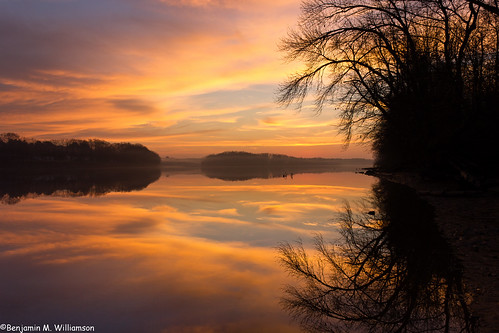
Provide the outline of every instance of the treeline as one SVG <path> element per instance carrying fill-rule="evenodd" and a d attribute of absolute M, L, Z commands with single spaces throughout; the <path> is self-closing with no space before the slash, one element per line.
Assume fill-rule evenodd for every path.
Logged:
<path fill-rule="evenodd" d="M 298 27 L 282 44 L 290 59 L 303 61 L 305 70 L 294 75 L 282 86 L 280 101 L 286 105 L 297 102 L 299 107 L 309 93 L 315 95 L 318 112 L 331 103 L 341 101 L 341 128 L 347 141 L 360 138 L 373 144 L 378 166 L 389 169 L 414 169 L 423 173 L 438 175 L 451 173 L 472 180 L 484 175 L 495 176 L 499 165 L 498 137 L 495 130 L 499 121 L 499 10 L 496 1 L 448 0 L 389 1 L 371 0 L 360 1 L 348 0 L 305 0 L 302 7 L 303 13 Z"/>
<path fill-rule="evenodd" d="M 275 167 L 298 166 L 321 166 L 319 165 L 329 166 L 333 163 L 369 163 L 370 160 L 358 158 L 352 159 L 315 158 L 302 158 L 290 156 L 282 154 L 262 153 L 258 153 L 258 154 L 240 151 L 228 151 L 223 153 L 207 155 L 202 162 L 202 166 L 215 165 L 221 165 L 228 166 L 232 165 L 251 166 L 260 166 L 265 165 Z"/>
<path fill-rule="evenodd" d="M 12 166 L 35 167 L 80 166 L 154 166 L 159 165 L 161 160 L 159 155 L 140 144 L 122 143 L 110 143 L 99 139 L 82 140 L 74 139 L 54 141 L 44 141 L 22 138 L 18 135 L 14 133 L 5 133 L 0 135 L 0 166 L 7 167 Z"/>
<path fill-rule="evenodd" d="M 262 153 L 258 154 L 236 151 L 231 151 L 218 154 L 207 155 L 201 162 L 201 169 L 202 173 L 209 177 L 227 180 L 244 180 L 254 178 L 263 178 L 284 177 L 291 176 L 298 173 L 304 173 L 352 170 L 356 168 L 368 167 L 372 165 L 372 161 L 364 159 L 337 159 L 315 158 L 300 158 L 279 154 Z"/>

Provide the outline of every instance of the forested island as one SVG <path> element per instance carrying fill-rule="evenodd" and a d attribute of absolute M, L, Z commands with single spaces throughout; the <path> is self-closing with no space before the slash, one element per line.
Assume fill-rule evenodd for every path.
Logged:
<path fill-rule="evenodd" d="M 84 140 L 73 139 L 56 141 L 43 141 L 25 138 L 13 133 L 0 134 L 0 202 L 10 204 L 16 203 L 25 198 L 46 195 L 70 196 L 101 195 L 114 191 L 124 192 L 143 189 L 160 177 L 161 173 L 159 155 L 140 144 L 122 143 L 111 143 L 98 139 Z"/>
<path fill-rule="evenodd" d="M 158 154 L 149 150 L 148 148 L 140 144 L 122 143 L 110 143 L 103 140 L 94 139 L 86 140 L 73 139 L 54 141 L 45 141 L 23 138 L 14 133 L 5 133 L 0 135 L 0 167 L 20 167 L 24 168 L 43 167 L 47 168 L 60 167 L 120 167 L 159 166 L 161 160 Z"/>
<path fill-rule="evenodd" d="M 262 153 L 257 154 L 239 151 L 231 151 L 218 154 L 207 155 L 201 162 L 201 169 L 202 173 L 209 177 L 227 180 L 244 180 L 254 178 L 292 177 L 295 173 L 314 173 L 336 171 L 349 171 L 372 166 L 372 161 L 367 159 L 339 159 L 317 158 L 300 158 L 279 154 Z"/>

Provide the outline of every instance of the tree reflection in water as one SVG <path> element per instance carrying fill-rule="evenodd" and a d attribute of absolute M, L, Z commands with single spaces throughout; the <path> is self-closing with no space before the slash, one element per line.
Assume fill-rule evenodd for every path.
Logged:
<path fill-rule="evenodd" d="M 161 175 L 161 168 L 157 167 L 119 167 L 97 168 L 68 168 L 64 167 L 48 169 L 29 167 L 14 169 L 0 169 L 0 203 L 7 204 L 16 204 L 25 199 L 45 195 L 52 195 L 64 197 L 83 196 L 98 196 L 113 192 L 127 192 L 144 189 L 152 183 L 158 180 Z"/>
<path fill-rule="evenodd" d="M 318 332 L 474 332 L 468 307 L 470 296 L 465 293 L 460 264 L 446 241 L 439 232 L 435 223 L 432 207 L 419 197 L 416 192 L 404 186 L 380 180 L 373 188 L 372 197 L 360 205 L 361 213 L 347 205 L 345 214 L 341 220 L 341 233 L 344 240 L 339 244 L 327 244 L 321 236 L 315 238 L 317 257 L 310 257 L 300 241 L 294 244 L 285 243 L 279 247 L 280 261 L 301 282 L 296 286 L 288 286 L 282 303 L 295 319 L 299 320 L 306 330 Z"/>

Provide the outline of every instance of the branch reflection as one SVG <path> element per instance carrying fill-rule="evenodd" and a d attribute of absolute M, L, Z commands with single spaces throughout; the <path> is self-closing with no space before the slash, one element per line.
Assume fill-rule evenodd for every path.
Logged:
<path fill-rule="evenodd" d="M 300 241 L 295 244 L 284 243 L 279 248 L 280 260 L 284 267 L 299 279 L 297 285 L 288 287 L 281 303 L 306 330 L 319 332 L 473 332 L 473 325 L 469 309 L 470 295 L 466 294 L 459 263 L 445 239 L 441 235 L 435 223 L 432 207 L 419 197 L 416 192 L 406 187 L 385 181 L 380 181 L 373 188 L 372 197 L 359 206 L 359 212 L 348 204 L 341 220 L 342 243 L 329 245 L 320 235 L 315 240 L 317 256 L 311 258 Z"/>

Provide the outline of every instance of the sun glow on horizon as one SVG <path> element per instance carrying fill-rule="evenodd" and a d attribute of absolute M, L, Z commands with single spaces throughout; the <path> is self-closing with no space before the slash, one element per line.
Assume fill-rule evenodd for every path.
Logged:
<path fill-rule="evenodd" d="M 344 150 L 341 137 L 337 135 L 336 116 L 334 110 L 319 114 L 282 109 L 275 102 L 278 85 L 295 70 L 296 64 L 285 63 L 276 46 L 289 27 L 294 25 L 299 14 L 299 0 L 280 0 L 271 3 L 259 0 L 245 2 L 206 0 L 124 2 L 115 0 L 98 1 L 38 2 L 28 4 L 25 0 L 10 0 L 0 3 L 0 20 L 5 27 L 0 35 L 0 132 L 13 132 L 38 139 L 97 138 L 114 142 L 125 141 L 143 144 L 163 156 L 200 156 L 225 150 L 248 150 L 260 152 L 286 151 L 289 155 L 306 156 L 371 157 L 368 149 L 355 147 L 352 151 Z"/>

